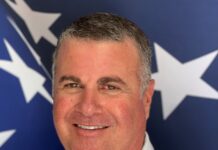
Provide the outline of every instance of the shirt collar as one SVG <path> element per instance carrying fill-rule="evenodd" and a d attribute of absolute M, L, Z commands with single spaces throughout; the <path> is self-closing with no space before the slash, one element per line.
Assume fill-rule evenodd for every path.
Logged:
<path fill-rule="evenodd" d="M 146 132 L 145 138 L 145 142 L 143 147 L 142 150 L 154 150 L 154 149 L 150 141 L 149 136 Z"/>

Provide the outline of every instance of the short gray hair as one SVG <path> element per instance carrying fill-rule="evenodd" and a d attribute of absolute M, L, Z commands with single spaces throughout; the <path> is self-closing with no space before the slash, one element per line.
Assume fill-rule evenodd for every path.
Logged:
<path fill-rule="evenodd" d="M 61 33 L 60 37 L 59 37 L 56 49 L 54 53 L 53 60 L 52 73 L 54 78 L 55 74 L 56 60 L 58 53 L 58 51 L 63 41 L 67 38 L 79 38 L 90 39 L 99 41 L 100 40 L 106 40 L 121 41 L 125 39 L 127 37 L 134 40 L 136 44 L 139 53 L 140 61 L 141 64 L 139 70 L 139 77 L 141 84 L 141 92 L 144 92 L 151 77 L 151 50 L 149 46 L 149 42 L 148 40 L 141 29 L 137 27 L 137 25 L 130 21 L 122 17 L 108 13 L 96 13 L 91 15 L 82 17 L 75 21 Z"/>

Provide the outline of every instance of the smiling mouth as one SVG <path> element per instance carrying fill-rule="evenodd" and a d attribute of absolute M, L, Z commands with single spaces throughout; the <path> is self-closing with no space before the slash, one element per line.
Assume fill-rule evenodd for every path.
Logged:
<path fill-rule="evenodd" d="M 96 126 L 92 125 L 94 126 L 90 125 L 86 125 L 74 124 L 75 127 L 86 130 L 94 130 L 105 129 L 109 127 L 109 126 L 95 125 Z"/>

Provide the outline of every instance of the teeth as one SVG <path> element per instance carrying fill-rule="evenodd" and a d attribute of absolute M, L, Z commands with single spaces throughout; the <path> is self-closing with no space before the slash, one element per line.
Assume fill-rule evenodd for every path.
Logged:
<path fill-rule="evenodd" d="M 79 125 L 78 123 L 77 127 L 84 129 L 89 130 L 102 129 L 106 127 L 107 126 L 93 126 Z"/>

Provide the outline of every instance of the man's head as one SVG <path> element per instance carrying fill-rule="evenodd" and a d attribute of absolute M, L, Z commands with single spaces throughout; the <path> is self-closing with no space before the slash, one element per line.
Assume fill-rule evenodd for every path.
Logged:
<path fill-rule="evenodd" d="M 148 44 L 148 42 L 143 33 L 135 24 L 123 18 L 113 15 L 105 13 L 99 13 L 89 16 L 83 17 L 76 21 L 61 34 L 58 43 L 54 57 L 53 73 L 54 120 L 56 129 L 62 143 L 67 150 L 81 150 L 85 149 L 96 150 L 100 149 L 109 150 L 139 149 L 142 147 L 146 128 L 146 122 L 148 118 L 150 109 L 151 99 L 153 92 L 153 82 L 150 78 L 151 71 L 150 70 L 151 53 Z"/>

